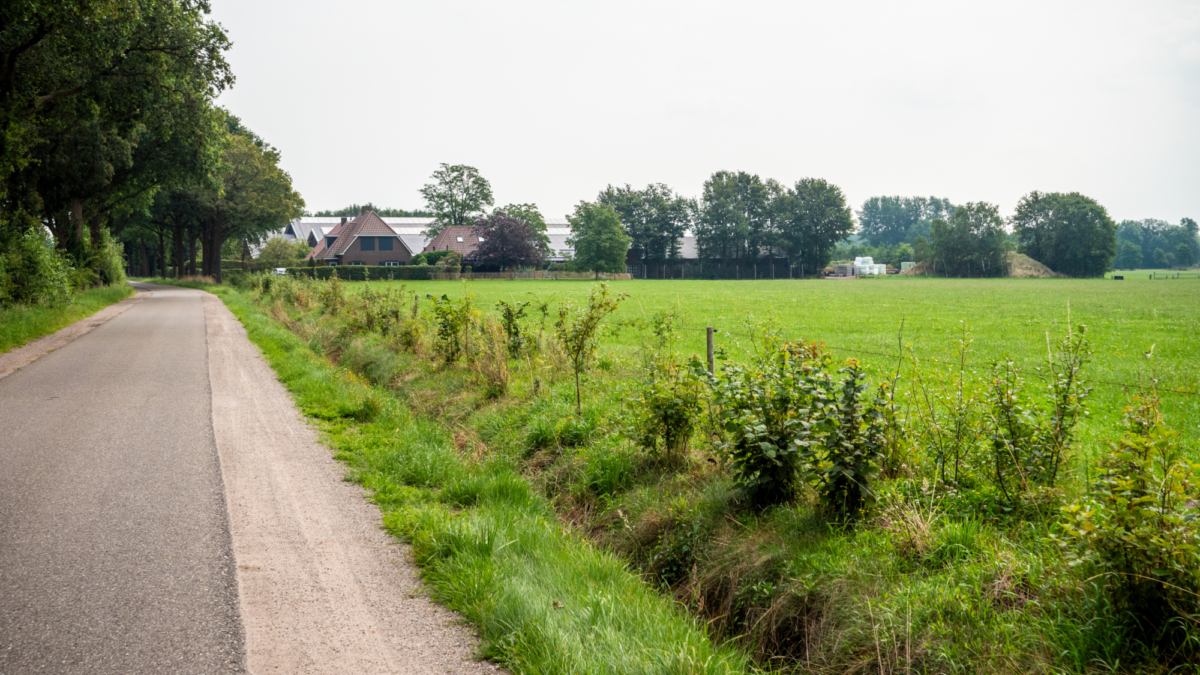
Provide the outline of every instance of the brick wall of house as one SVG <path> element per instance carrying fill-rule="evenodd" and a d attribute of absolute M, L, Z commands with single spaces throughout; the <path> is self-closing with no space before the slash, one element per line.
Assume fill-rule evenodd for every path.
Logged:
<path fill-rule="evenodd" d="M 412 257 L 398 237 L 387 237 L 393 240 L 393 251 L 379 250 L 378 240 L 386 237 L 381 236 L 375 236 L 376 242 L 376 250 L 370 251 L 361 251 L 361 244 L 362 237 L 357 238 L 342 256 L 340 264 L 350 264 L 359 260 L 366 265 L 376 266 L 381 265 L 385 262 L 395 261 L 406 265 Z"/>

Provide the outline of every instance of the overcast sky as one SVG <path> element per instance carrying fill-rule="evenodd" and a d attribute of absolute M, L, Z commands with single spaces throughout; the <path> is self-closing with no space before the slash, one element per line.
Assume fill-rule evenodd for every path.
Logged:
<path fill-rule="evenodd" d="M 1028 191 L 1079 191 L 1100 201 L 1115 219 L 1200 217 L 1200 3 L 1145 0 L 1122 2 L 684 2 L 397 2 L 389 0 L 213 0 L 213 17 L 225 26 L 235 46 L 229 55 L 238 83 L 219 100 L 277 148 L 311 212 L 365 202 L 414 210 L 422 205 L 419 189 L 441 162 L 476 166 L 491 183 L 498 204 L 535 202 L 546 217 L 560 217 L 610 184 L 663 182 L 686 196 L 699 196 L 704 181 L 714 170 L 742 170 L 789 184 L 804 177 L 822 177 L 842 187 L 855 210 L 871 195 L 918 195 L 997 203 L 1006 215 Z"/>

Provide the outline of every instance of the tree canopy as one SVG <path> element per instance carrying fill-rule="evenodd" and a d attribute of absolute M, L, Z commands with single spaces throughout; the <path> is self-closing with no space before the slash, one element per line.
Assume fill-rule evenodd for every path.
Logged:
<path fill-rule="evenodd" d="M 544 252 L 549 252 L 550 239 L 546 233 L 547 227 L 544 218 L 535 204 L 528 203 L 526 204 L 512 204 L 495 209 L 494 214 L 501 214 L 521 221 L 534 232 L 537 242 Z"/>
<path fill-rule="evenodd" d="M 569 220 L 571 224 L 572 234 L 567 243 L 575 248 L 574 265 L 579 270 L 612 273 L 624 272 L 626 264 L 626 259 L 632 239 L 626 232 L 615 210 L 610 205 L 585 202 L 579 202 Z"/>
<path fill-rule="evenodd" d="M 883 196 L 866 199 L 858 213 L 860 233 L 871 246 L 895 246 L 902 243 L 913 243 L 917 237 L 928 237 L 932 221 L 939 218 L 946 219 L 956 209 L 949 200 L 935 197 L 916 197 Z"/>
<path fill-rule="evenodd" d="M 544 252 L 538 232 L 523 219 L 510 216 L 503 212 L 498 211 L 487 217 L 476 219 L 476 225 L 480 235 L 483 239 L 475 250 L 467 257 L 466 262 L 478 269 L 494 268 L 501 271 L 521 267 L 538 267 L 544 258 Z"/>
<path fill-rule="evenodd" d="M 448 226 L 470 225 L 474 218 L 483 215 L 486 208 L 492 206 L 494 200 L 490 184 L 486 179 L 481 176 L 476 168 L 465 165 L 450 165 L 443 163 L 431 176 L 433 181 L 422 188 L 421 193 L 426 202 L 426 210 L 431 213 L 436 220 L 426 231 L 428 236 L 432 237 Z"/>
<path fill-rule="evenodd" d="M 1035 191 L 1022 198 L 1011 221 L 1021 252 L 1060 273 L 1075 277 L 1099 277 L 1104 275 L 1117 252 L 1116 237 L 1117 225 L 1108 215 L 1106 210 L 1094 200 L 1078 193 L 1043 193 Z"/>
<path fill-rule="evenodd" d="M 705 182 L 700 202 L 700 214 L 695 225 L 696 244 L 701 258 L 728 260 L 756 257 L 761 247 L 767 245 L 770 218 L 769 209 L 770 194 L 767 186 L 758 176 L 743 172 L 717 171 Z"/>
<path fill-rule="evenodd" d="M 618 215 L 632 241 L 631 252 L 635 259 L 657 264 L 679 258 L 681 251 L 681 240 L 693 223 L 696 206 L 694 201 L 675 194 L 667 185 L 659 183 L 649 185 L 640 191 L 627 184 L 622 187 L 609 186 L 598 195 L 597 203 L 611 206 Z"/>
<path fill-rule="evenodd" d="M 1132 253 L 1122 256 L 1122 249 L 1118 248 L 1118 255 L 1123 257 L 1123 263 L 1114 262 L 1114 266 L 1127 269 L 1138 268 L 1162 268 L 1195 264 L 1200 253 L 1200 243 L 1197 239 L 1199 228 L 1192 218 L 1183 218 L 1178 226 L 1173 226 L 1163 220 L 1147 219 L 1140 221 L 1127 220 L 1121 222 L 1117 228 L 1116 237 L 1119 247 L 1126 242 L 1140 252 L 1141 257 L 1137 264 L 1130 265 Z M 1178 257 L 1185 254 L 1191 259 L 1185 260 Z M 1188 246 L 1186 251 L 1180 249 L 1181 244 Z"/>
<path fill-rule="evenodd" d="M 312 215 L 319 217 L 352 217 L 357 216 L 365 210 L 372 211 L 382 217 L 415 217 L 419 218 L 434 217 L 434 213 L 423 210 L 408 210 L 376 206 L 371 201 L 361 205 L 355 204 L 339 209 L 319 211 Z"/>
<path fill-rule="evenodd" d="M 997 206 L 983 202 L 969 203 L 959 207 L 946 219 L 934 219 L 931 228 L 930 255 L 936 271 L 947 276 L 972 277 L 1002 276 L 1007 272 L 1005 239 L 1006 235 Z"/>
<path fill-rule="evenodd" d="M 774 210 L 777 220 L 779 247 L 795 265 L 803 265 L 806 270 L 816 271 L 827 265 L 837 244 L 854 231 L 854 221 L 841 189 L 823 179 L 807 178 L 799 181 L 776 200 Z"/>

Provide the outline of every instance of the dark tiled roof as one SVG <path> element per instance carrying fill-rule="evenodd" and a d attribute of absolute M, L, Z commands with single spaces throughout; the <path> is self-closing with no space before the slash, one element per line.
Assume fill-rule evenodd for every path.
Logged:
<path fill-rule="evenodd" d="M 465 257 L 478 247 L 480 234 L 484 229 L 473 226 L 448 226 L 439 233 L 425 248 L 422 252 L 429 252 L 443 250 L 458 250 Z M 462 241 L 457 240 L 461 237 Z"/>
<path fill-rule="evenodd" d="M 338 242 L 335 242 L 335 249 L 337 244 L 341 239 L 340 234 L 350 223 L 336 225 L 328 234 L 322 234 L 318 228 L 315 232 L 317 239 L 317 244 L 308 255 L 306 259 L 322 259 L 334 257 L 334 254 L 327 253 L 326 248 L 326 237 L 333 236 L 339 237 Z"/>

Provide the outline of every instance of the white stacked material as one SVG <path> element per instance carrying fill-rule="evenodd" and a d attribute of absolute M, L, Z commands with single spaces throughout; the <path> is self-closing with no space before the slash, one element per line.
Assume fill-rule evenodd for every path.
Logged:
<path fill-rule="evenodd" d="M 873 265 L 874 263 L 873 258 L 869 256 L 865 257 L 856 257 L 854 264 L 856 267 L 860 266 Z"/>
<path fill-rule="evenodd" d="M 870 263 L 860 264 L 856 262 L 854 266 L 855 272 L 857 276 L 876 275 L 882 275 L 886 274 L 886 265 Z M 870 258 L 865 259 L 870 260 Z"/>

